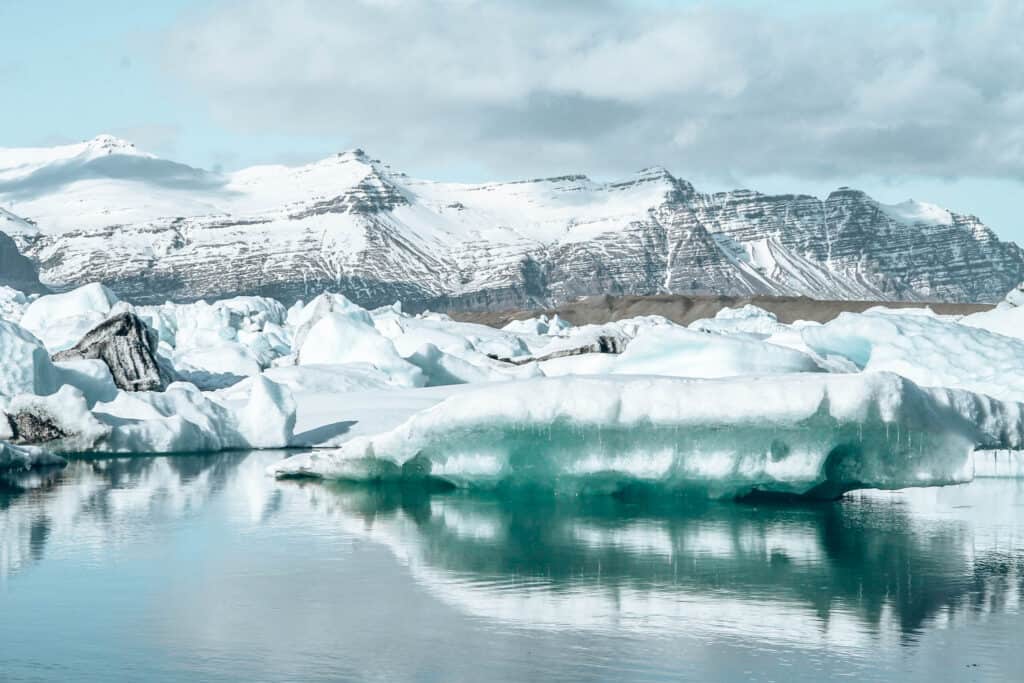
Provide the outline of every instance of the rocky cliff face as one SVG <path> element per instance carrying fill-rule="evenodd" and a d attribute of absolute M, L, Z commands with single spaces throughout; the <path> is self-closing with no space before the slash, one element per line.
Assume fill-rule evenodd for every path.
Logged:
<path fill-rule="evenodd" d="M 356 149 L 304 167 L 258 167 L 223 176 L 138 153 L 130 144 L 106 138 L 50 150 L 0 150 L 0 201 L 29 222 L 9 220 L 17 245 L 38 264 L 43 282 L 61 288 L 99 279 L 126 298 L 144 302 L 265 293 L 288 301 L 332 288 L 369 307 L 402 299 L 410 308 L 492 309 L 555 304 L 586 295 L 690 293 L 793 295 L 838 299 L 995 301 L 1024 278 L 1024 252 L 1014 244 L 1001 241 L 977 219 L 916 202 L 885 206 L 856 190 L 841 188 L 824 200 L 804 195 L 765 195 L 747 190 L 704 195 L 663 169 L 647 169 L 616 183 L 599 183 L 577 176 L 472 185 L 415 181 Z"/>
<path fill-rule="evenodd" d="M 0 208 L 0 286 L 8 286 L 27 293 L 42 293 L 47 290 L 40 282 L 35 263 L 20 252 L 14 239 L 2 230 L 11 227 L 16 234 L 32 228 L 30 224 L 5 211 Z"/>

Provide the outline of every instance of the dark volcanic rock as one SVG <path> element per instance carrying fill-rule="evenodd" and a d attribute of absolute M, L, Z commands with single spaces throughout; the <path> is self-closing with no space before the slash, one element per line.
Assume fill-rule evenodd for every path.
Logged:
<path fill-rule="evenodd" d="M 105 321 L 89 331 L 75 347 L 54 354 L 53 361 L 64 361 L 82 359 L 100 359 L 107 365 L 117 386 L 125 391 L 163 391 L 171 381 L 169 374 L 158 362 L 156 357 L 157 335 L 142 320 L 132 313 L 125 312 Z"/>

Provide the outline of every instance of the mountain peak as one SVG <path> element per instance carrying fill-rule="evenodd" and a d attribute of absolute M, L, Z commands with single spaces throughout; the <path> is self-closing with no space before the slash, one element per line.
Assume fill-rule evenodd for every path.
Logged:
<path fill-rule="evenodd" d="M 111 155 L 115 154 L 124 155 L 144 155 L 136 148 L 135 144 L 121 138 L 108 134 L 101 134 L 83 143 L 86 151 L 97 156 L 102 155 Z"/>
<path fill-rule="evenodd" d="M 638 180 L 647 181 L 667 180 L 671 181 L 675 180 L 674 176 L 664 167 L 660 166 L 650 166 L 637 171 L 634 175 Z"/>
<path fill-rule="evenodd" d="M 334 159 L 345 161 L 358 161 L 364 163 L 370 163 L 376 160 L 371 159 L 362 148 L 354 148 L 339 152 L 335 154 Z"/>

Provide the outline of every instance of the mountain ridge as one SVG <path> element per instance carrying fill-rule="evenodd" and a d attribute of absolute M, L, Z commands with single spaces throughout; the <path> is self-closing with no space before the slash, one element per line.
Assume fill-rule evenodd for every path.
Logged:
<path fill-rule="evenodd" d="M 802 194 L 767 195 L 748 189 L 704 194 L 660 166 L 649 167 L 616 181 L 599 182 L 578 174 L 506 182 L 448 183 L 411 178 L 357 148 L 303 166 L 264 165 L 220 175 L 155 157 L 109 135 L 84 143 L 49 149 L 0 149 L 0 203 L 10 216 L 2 226 L 38 266 L 43 283 L 58 290 L 99 279 L 127 299 L 148 302 L 262 293 L 291 301 L 333 288 L 370 307 L 401 299 L 412 309 L 547 307 L 589 295 L 723 294 L 908 301 L 997 301 L 1024 277 L 1024 250 L 1000 239 L 977 218 L 921 202 L 886 205 L 853 188 L 840 187 L 824 199 Z"/>

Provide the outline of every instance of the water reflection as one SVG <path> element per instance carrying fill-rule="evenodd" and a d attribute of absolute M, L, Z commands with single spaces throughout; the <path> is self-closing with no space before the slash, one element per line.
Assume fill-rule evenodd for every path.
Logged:
<path fill-rule="evenodd" d="M 951 490 L 943 491 L 953 504 L 937 501 L 934 491 L 918 497 L 883 494 L 858 496 L 841 503 L 794 506 L 755 506 L 665 499 L 626 503 L 609 498 L 489 498 L 429 494 L 413 489 L 372 489 L 331 486 L 341 517 L 360 520 L 344 528 L 387 544 L 410 567 L 417 580 L 462 609 L 484 616 L 549 627 L 746 632 L 761 638 L 825 639 L 835 644 L 856 644 L 867 634 L 893 631 L 906 641 L 929 625 L 1019 607 L 1024 580 L 1024 539 L 1018 526 L 984 544 L 973 532 L 976 519 Z M 988 482 L 966 497 L 990 496 L 1004 505 L 1023 498 L 1018 481 Z M 917 512 L 953 508 L 962 514 L 932 518 Z"/>
<path fill-rule="evenodd" d="M 49 560 L 90 549 L 94 556 L 115 556 L 123 546 L 162 535 L 167 526 L 216 515 L 226 538 L 266 531 L 282 538 L 317 537 L 368 540 L 386 547 L 408 571 L 416 585 L 461 614 L 519 628 L 648 634 L 736 635 L 803 646 L 860 647 L 882 642 L 913 643 L 923 631 L 1019 610 L 1024 582 L 1024 481 L 989 480 L 962 487 L 900 493 L 863 493 L 839 502 L 807 505 L 744 505 L 670 498 L 620 500 L 607 497 L 561 498 L 546 495 L 486 496 L 404 487 L 362 487 L 275 481 L 265 476 L 265 466 L 281 455 L 261 453 L 179 457 L 110 459 L 72 462 L 66 470 L 0 490 L 0 580 L 16 591 L 16 578 Z M 263 620 L 258 601 L 245 606 Z M 258 567 L 260 557 L 251 555 L 244 561 Z"/>

